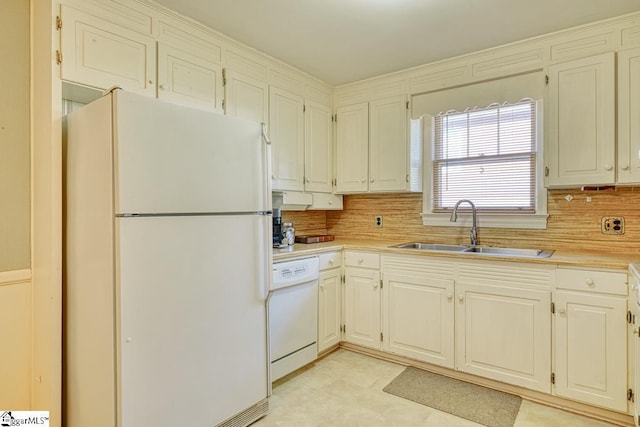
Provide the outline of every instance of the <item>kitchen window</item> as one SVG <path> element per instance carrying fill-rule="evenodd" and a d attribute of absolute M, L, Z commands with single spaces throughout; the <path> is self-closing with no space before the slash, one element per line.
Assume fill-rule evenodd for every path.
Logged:
<path fill-rule="evenodd" d="M 478 208 L 480 225 L 492 227 L 519 228 L 546 228 L 546 192 L 543 186 L 541 174 L 542 156 L 541 149 L 541 103 L 529 98 L 513 103 L 493 104 L 483 108 L 471 108 L 464 111 L 450 111 L 429 118 L 431 157 L 427 162 L 425 185 L 426 208 L 423 217 L 425 225 L 462 225 L 449 222 L 449 216 L 454 205 L 461 199 L 470 199 Z"/>

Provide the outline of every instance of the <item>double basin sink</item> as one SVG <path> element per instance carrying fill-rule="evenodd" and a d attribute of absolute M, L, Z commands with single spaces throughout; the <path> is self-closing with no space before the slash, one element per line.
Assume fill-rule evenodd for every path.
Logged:
<path fill-rule="evenodd" d="M 463 253 L 471 253 L 509 257 L 547 258 L 553 254 L 553 251 L 548 251 L 537 249 L 507 248 L 488 246 L 459 245 L 430 243 L 411 242 L 392 246 L 394 248 L 433 251 Z"/>

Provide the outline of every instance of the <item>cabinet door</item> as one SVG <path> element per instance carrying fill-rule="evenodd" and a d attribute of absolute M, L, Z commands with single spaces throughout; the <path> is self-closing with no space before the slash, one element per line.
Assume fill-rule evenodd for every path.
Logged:
<path fill-rule="evenodd" d="M 549 66 L 548 112 L 545 116 L 547 125 L 546 165 L 548 169 L 547 186 L 569 186 L 613 184 L 615 180 L 615 73 L 614 52 Z"/>
<path fill-rule="evenodd" d="M 61 48 L 62 52 L 61 79 L 103 89 L 117 85 L 128 91 L 156 96 L 156 43 L 154 39 L 88 14 L 83 13 L 67 6 L 63 5 L 61 15 L 63 22 L 61 33 Z"/>
<path fill-rule="evenodd" d="M 551 392 L 551 314 L 550 310 L 551 292 L 503 287 L 465 284 L 456 284 L 456 351 L 457 369 L 466 372 L 547 393 Z"/>
<path fill-rule="evenodd" d="M 558 291 L 556 295 L 556 312 L 555 323 L 556 379 L 555 390 L 558 395 L 621 411 L 627 411 L 626 387 L 627 383 L 626 306 L 626 298 L 614 296 Z"/>
<path fill-rule="evenodd" d="M 304 127 L 305 140 L 304 152 L 305 159 L 304 174 L 305 178 L 304 189 L 311 192 L 331 193 L 333 188 L 332 186 L 333 174 L 333 154 L 331 136 L 331 113 L 330 108 L 321 104 L 309 101 L 305 101 Z"/>
<path fill-rule="evenodd" d="M 383 290 L 384 350 L 426 362 L 450 368 L 454 368 L 454 322 L 453 281 L 422 278 L 384 272 Z"/>
<path fill-rule="evenodd" d="M 321 272 L 319 278 L 319 303 L 318 336 L 318 351 L 319 353 L 336 345 L 340 342 L 341 334 L 340 328 L 341 324 L 341 270 L 339 268 Z"/>
<path fill-rule="evenodd" d="M 381 337 L 380 279 L 379 270 L 355 268 L 345 268 L 345 337 L 346 341 L 362 346 L 380 349 Z"/>
<path fill-rule="evenodd" d="M 355 193 L 368 191 L 369 142 L 368 127 L 368 102 L 337 108 L 336 157 L 336 163 L 337 193 Z"/>
<path fill-rule="evenodd" d="M 629 373 L 633 377 L 629 377 L 633 385 L 633 390 L 637 393 L 640 388 L 640 308 L 635 297 L 629 299 L 629 308 L 633 315 L 633 327 L 630 332 L 629 339 L 630 348 L 628 353 L 630 357 L 629 363 L 627 364 Z M 633 401 L 633 406 L 632 413 L 634 417 L 635 426 L 640 427 L 640 399 L 637 395 Z M 634 275 L 630 275 L 630 288 L 633 292 L 637 292 L 638 282 Z"/>
<path fill-rule="evenodd" d="M 618 177 L 617 182 L 627 184 L 640 182 L 640 120 L 637 120 L 640 116 L 640 48 L 622 51 L 618 53 Z"/>
<path fill-rule="evenodd" d="M 407 99 L 406 95 L 402 95 L 373 101 L 370 104 L 370 110 L 369 153 L 370 157 L 369 180 L 369 188 L 370 192 L 379 191 L 404 191 L 407 187 L 407 168 L 408 158 L 407 153 L 408 141 L 407 136 L 408 118 Z"/>
<path fill-rule="evenodd" d="M 273 179 L 272 186 L 274 190 L 285 190 L 304 191 L 303 181 L 304 171 L 304 139 L 303 129 L 304 123 L 303 110 L 304 106 L 302 96 L 271 86 L 269 95 L 270 135 L 272 143 L 272 157 Z"/>
<path fill-rule="evenodd" d="M 223 114 L 222 103 L 223 95 L 222 76 L 222 69 L 220 65 L 163 43 L 158 43 L 158 98 L 181 104 L 198 106 Z"/>
<path fill-rule="evenodd" d="M 268 119 L 268 84 L 230 69 L 225 69 L 225 114 L 230 116 L 242 118 L 260 123 L 267 123 Z"/>

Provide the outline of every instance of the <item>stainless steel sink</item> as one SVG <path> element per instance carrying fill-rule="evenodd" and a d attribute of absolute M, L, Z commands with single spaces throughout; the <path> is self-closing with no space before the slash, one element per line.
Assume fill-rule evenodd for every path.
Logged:
<path fill-rule="evenodd" d="M 550 257 L 554 252 L 537 249 L 507 248 L 487 246 L 475 246 L 431 243 L 411 242 L 392 246 L 393 248 L 435 251 L 469 253 L 488 255 L 511 257 L 536 257 L 543 258 Z"/>
<path fill-rule="evenodd" d="M 519 257 L 550 257 L 554 251 L 546 251 L 538 249 L 505 248 L 486 246 L 471 246 L 464 250 L 465 253 L 476 253 L 488 255 L 495 255 Z"/>
<path fill-rule="evenodd" d="M 410 243 L 401 244 L 393 246 L 391 246 L 395 248 L 410 249 L 429 250 L 434 251 L 443 251 L 460 252 L 470 248 L 466 245 L 439 244 L 433 243 L 428 243 L 412 242 Z"/>

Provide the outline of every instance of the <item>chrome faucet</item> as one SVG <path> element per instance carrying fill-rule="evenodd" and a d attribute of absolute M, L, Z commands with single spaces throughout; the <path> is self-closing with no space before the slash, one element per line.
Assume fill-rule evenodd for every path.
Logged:
<path fill-rule="evenodd" d="M 457 202 L 454 207 L 450 219 L 451 222 L 457 222 L 457 210 L 460 204 L 464 202 L 468 203 L 471 207 L 472 211 L 472 226 L 470 232 L 470 239 L 472 247 L 477 245 L 477 214 L 475 205 L 470 200 L 466 199 L 462 199 Z"/>

